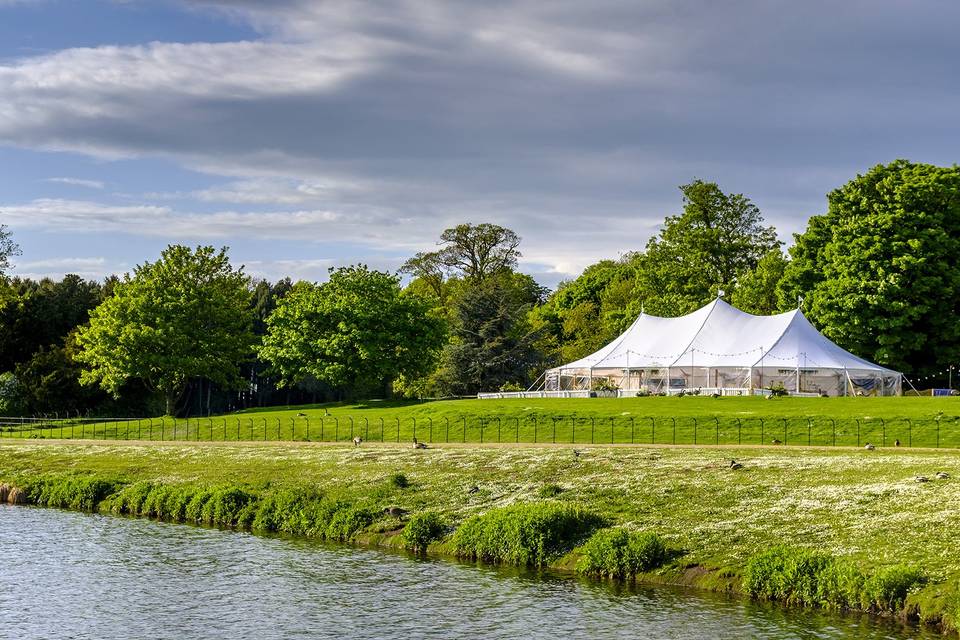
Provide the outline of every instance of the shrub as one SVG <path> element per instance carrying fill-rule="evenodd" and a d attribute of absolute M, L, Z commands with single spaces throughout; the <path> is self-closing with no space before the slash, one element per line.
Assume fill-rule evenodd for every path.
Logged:
<path fill-rule="evenodd" d="M 593 380 L 591 390 L 597 392 L 614 392 L 619 390 L 619 385 L 614 381 L 608 378 L 598 378 Z"/>
<path fill-rule="evenodd" d="M 241 525 L 241 514 L 251 502 L 255 500 L 255 496 L 239 488 L 233 487 L 226 487 L 214 491 L 208 494 L 208 499 L 204 502 L 200 515 L 202 522 L 213 525 L 230 527 Z"/>
<path fill-rule="evenodd" d="M 897 611 L 903 608 L 908 592 L 915 586 L 923 582 L 924 576 L 918 569 L 899 565 L 895 565 L 876 570 L 864 583 L 861 598 L 861 606 L 865 609 L 877 611 Z"/>
<path fill-rule="evenodd" d="M 459 557 L 519 565 L 542 566 L 551 559 L 569 551 L 603 523 L 600 517 L 577 506 L 554 502 L 522 504 L 496 509 L 467 519 L 456 532 L 452 540 L 454 551 Z"/>
<path fill-rule="evenodd" d="M 115 491 L 116 487 L 114 483 L 99 479 L 84 477 L 67 476 L 56 478 L 44 478 L 26 487 L 30 502 L 42 506 L 80 510 L 93 511 L 102 500 Z"/>
<path fill-rule="evenodd" d="M 555 497 L 560 494 L 564 490 L 557 484 L 553 483 L 549 483 L 542 486 L 538 491 L 538 496 L 542 498 L 550 498 Z"/>
<path fill-rule="evenodd" d="M 414 514 L 407 523 L 401 534 L 401 538 L 405 547 L 416 552 L 425 552 L 430 543 L 441 538 L 446 531 L 446 527 L 439 514 L 432 511 Z"/>
<path fill-rule="evenodd" d="M 505 382 L 500 386 L 499 391 L 504 392 L 520 392 L 525 391 L 525 387 L 515 382 Z"/>
<path fill-rule="evenodd" d="M 395 488 L 402 489 L 409 487 L 410 483 L 408 478 L 405 474 L 401 473 L 394 473 L 388 478 L 388 483 Z"/>
<path fill-rule="evenodd" d="M 917 569 L 896 565 L 879 569 L 869 575 L 848 561 L 815 552 L 778 547 L 754 556 L 748 561 L 743 581 L 744 587 L 752 596 L 764 599 L 784 601 L 790 604 L 843 608 L 855 608 L 869 611 L 894 613 L 903 608 L 908 592 L 923 581 L 923 574 Z"/>
<path fill-rule="evenodd" d="M 581 573 L 606 577 L 624 579 L 632 578 L 638 573 L 656 568 L 664 564 L 668 556 L 666 547 L 660 537 L 653 533 L 643 532 L 632 532 L 620 527 L 597 531 L 582 548 L 583 554 L 577 568 Z"/>
<path fill-rule="evenodd" d="M 335 510 L 330 519 L 325 535 L 327 539 L 344 542 L 350 540 L 358 532 L 370 525 L 374 519 L 373 513 L 366 508 L 341 505 L 341 508 Z"/>

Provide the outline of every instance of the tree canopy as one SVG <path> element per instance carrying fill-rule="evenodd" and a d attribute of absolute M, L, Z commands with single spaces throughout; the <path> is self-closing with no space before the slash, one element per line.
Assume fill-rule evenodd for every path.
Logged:
<path fill-rule="evenodd" d="M 115 394 L 131 379 L 141 379 L 148 387 L 164 393 L 168 413 L 175 413 L 176 405 L 191 378 L 204 378 L 227 388 L 240 384 L 239 365 L 251 355 L 254 343 L 249 280 L 242 270 L 231 267 L 225 247 L 218 251 L 209 246 L 192 249 L 174 244 L 163 251 L 158 262 L 141 264 L 114 286 L 113 294 L 91 313 L 89 325 L 80 329 L 77 336 L 79 350 L 74 358 L 87 366 L 80 377 L 84 384 L 98 384 L 105 390 Z"/>
<path fill-rule="evenodd" d="M 267 331 L 260 352 L 284 385 L 291 385 L 311 377 L 349 393 L 386 389 L 400 376 L 414 378 L 431 373 L 446 337 L 446 326 L 441 313 L 435 309 L 433 303 L 415 294 L 402 292 L 397 276 L 360 266 L 332 269 L 328 282 L 319 285 L 300 281 L 281 299 L 267 321 Z"/>
<path fill-rule="evenodd" d="M 0 277 L 4 277 L 7 271 L 12 265 L 11 258 L 20 254 L 20 247 L 12 240 L 12 234 L 5 224 L 0 224 Z"/>
<path fill-rule="evenodd" d="M 921 374 L 945 368 L 960 356 L 960 325 L 956 322 L 960 298 L 960 167 L 940 167 L 901 160 L 877 166 L 829 194 L 827 214 L 811 218 L 807 231 L 797 236 L 779 291 L 783 301 L 803 295 L 808 316 L 827 336 L 858 355 L 899 370 Z"/>
<path fill-rule="evenodd" d="M 443 231 L 440 238 L 440 250 L 418 253 L 401 267 L 401 272 L 407 273 L 428 283 L 439 294 L 445 275 L 453 275 L 478 281 L 514 268 L 521 254 L 518 248 L 522 239 L 512 230 L 491 223 L 461 224 Z"/>

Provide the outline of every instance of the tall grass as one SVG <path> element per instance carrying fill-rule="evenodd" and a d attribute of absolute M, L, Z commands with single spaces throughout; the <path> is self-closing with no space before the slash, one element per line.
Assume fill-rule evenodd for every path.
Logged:
<path fill-rule="evenodd" d="M 634 578 L 636 574 L 656 568 L 664 564 L 668 559 L 668 553 L 664 542 L 655 533 L 630 531 L 620 527 L 598 530 L 581 548 L 582 555 L 578 565 L 578 571 L 584 574 L 621 579 Z"/>
<path fill-rule="evenodd" d="M 753 597 L 784 602 L 794 605 L 857 609 L 885 613 L 896 613 L 904 607 L 908 592 L 925 581 L 923 575 L 918 569 L 901 565 L 884 567 L 868 573 L 848 561 L 825 554 L 804 550 L 778 547 L 756 555 L 748 561 L 743 581 L 744 587 Z"/>
<path fill-rule="evenodd" d="M 573 548 L 604 523 L 601 517 L 580 507 L 558 502 L 544 502 L 515 505 L 496 509 L 468 518 L 455 533 L 451 542 L 455 553 L 464 558 L 517 565 L 542 566 Z"/>

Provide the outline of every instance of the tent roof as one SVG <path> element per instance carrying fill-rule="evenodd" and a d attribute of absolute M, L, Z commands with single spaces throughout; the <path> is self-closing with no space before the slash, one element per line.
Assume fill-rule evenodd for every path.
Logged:
<path fill-rule="evenodd" d="M 672 366 L 720 367 L 746 368 L 751 367 L 818 368 L 897 373 L 851 354 L 827 339 L 812 326 L 799 309 L 770 316 L 756 316 L 739 310 L 718 298 L 704 307 L 684 316 L 669 318 L 641 314 L 625 332 L 596 352 L 558 368 L 563 369 L 597 369 L 656 368 Z"/>

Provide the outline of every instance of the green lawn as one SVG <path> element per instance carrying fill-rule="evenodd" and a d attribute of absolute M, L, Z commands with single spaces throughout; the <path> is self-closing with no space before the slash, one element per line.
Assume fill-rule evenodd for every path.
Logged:
<path fill-rule="evenodd" d="M 296 440 L 305 441 L 350 441 L 356 434 L 369 441 L 409 441 L 414 437 L 427 442 L 508 442 L 704 444 L 864 445 L 893 446 L 898 439 L 903 447 L 960 447 L 960 398 L 870 398 L 652 397 L 638 398 L 467 400 L 421 402 L 370 402 L 256 409 L 227 415 L 176 421 L 166 418 L 105 422 L 47 421 L 41 425 L 8 425 L 0 436 L 59 438 L 230 441 Z"/>

